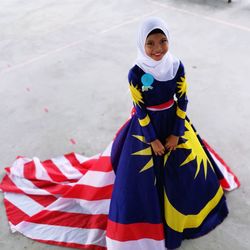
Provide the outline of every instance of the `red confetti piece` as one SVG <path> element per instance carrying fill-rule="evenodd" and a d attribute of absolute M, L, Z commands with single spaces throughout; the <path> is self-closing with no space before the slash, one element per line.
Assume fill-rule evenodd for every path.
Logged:
<path fill-rule="evenodd" d="M 76 144 L 76 142 L 73 138 L 71 140 L 70 138 L 70 142 L 73 144 Z"/>
<path fill-rule="evenodd" d="M 17 156 L 16 159 L 24 158 L 24 156 Z"/>
<path fill-rule="evenodd" d="M 30 92 L 30 88 L 27 87 L 26 89 L 29 93 Z"/>
<path fill-rule="evenodd" d="M 10 63 L 9 65 L 8 63 L 7 67 L 11 67 Z"/>
<path fill-rule="evenodd" d="M 48 109 L 46 108 L 44 108 L 44 110 L 47 114 L 48 113 Z"/>

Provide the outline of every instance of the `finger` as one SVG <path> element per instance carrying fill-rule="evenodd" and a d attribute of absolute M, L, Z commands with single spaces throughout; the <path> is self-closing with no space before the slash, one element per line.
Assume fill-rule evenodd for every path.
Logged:
<path fill-rule="evenodd" d="M 163 153 L 163 151 L 158 151 L 154 154 L 156 154 L 156 156 L 161 156 Z"/>
<path fill-rule="evenodd" d="M 158 150 L 157 152 L 156 150 L 155 155 L 158 156 L 159 154 Z"/>

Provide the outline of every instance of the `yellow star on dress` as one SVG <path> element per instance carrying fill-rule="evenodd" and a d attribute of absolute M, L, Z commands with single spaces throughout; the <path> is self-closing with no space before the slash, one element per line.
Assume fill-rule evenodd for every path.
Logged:
<path fill-rule="evenodd" d="M 134 86 L 132 83 L 132 81 L 129 85 L 129 87 L 132 97 L 134 104 L 140 106 L 138 107 L 142 107 L 140 105 L 141 102 L 143 104 L 144 103 L 142 95 L 140 89 L 139 90 L 138 86 Z"/>
<path fill-rule="evenodd" d="M 187 91 L 187 85 L 186 78 L 185 76 L 180 78 L 182 80 L 179 82 L 177 82 L 178 94 L 179 92 L 180 96 L 181 98 Z"/>
<path fill-rule="evenodd" d="M 185 124 L 186 130 L 184 134 L 181 138 L 182 138 L 186 141 L 185 142 L 178 145 L 176 149 L 186 149 L 191 150 L 190 154 L 187 157 L 181 164 L 180 167 L 181 167 L 185 165 L 194 160 L 196 160 L 197 166 L 196 172 L 194 178 L 196 178 L 200 171 L 201 163 L 203 163 L 204 172 L 205 178 L 205 180 L 207 176 L 207 172 L 208 164 L 214 172 L 214 170 L 211 163 L 206 154 L 196 134 L 189 121 L 185 120 Z M 164 161 L 165 165 L 167 161 L 170 154 L 172 151 L 165 155 Z"/>

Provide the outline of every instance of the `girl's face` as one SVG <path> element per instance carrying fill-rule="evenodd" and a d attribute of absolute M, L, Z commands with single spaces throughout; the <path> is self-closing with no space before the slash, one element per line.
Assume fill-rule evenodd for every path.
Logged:
<path fill-rule="evenodd" d="M 164 34 L 158 33 L 156 33 L 148 36 L 145 43 L 145 50 L 146 54 L 154 60 L 157 61 L 161 60 L 163 57 L 168 51 L 168 42 L 167 38 Z"/>

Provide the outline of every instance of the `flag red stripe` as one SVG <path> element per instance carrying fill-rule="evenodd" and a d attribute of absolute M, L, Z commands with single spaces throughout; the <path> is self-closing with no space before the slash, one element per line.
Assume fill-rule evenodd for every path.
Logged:
<path fill-rule="evenodd" d="M 5 170 L 7 173 L 10 173 L 10 167 L 6 167 Z"/>
<path fill-rule="evenodd" d="M 239 185 L 240 187 L 240 183 L 238 179 L 234 174 L 230 168 L 226 163 L 216 152 L 212 147 L 211 149 L 211 147 L 203 138 L 203 142 L 208 149 L 210 151 L 211 151 L 218 160 L 219 161 L 220 161 L 222 165 L 226 168 L 227 172 L 229 172 L 234 178 L 234 180 L 238 187 Z"/>
<path fill-rule="evenodd" d="M 64 193 L 69 191 L 72 187 L 72 186 L 66 184 L 52 183 L 48 181 L 37 180 L 33 180 L 32 182 L 35 186 L 48 192 L 55 195 L 58 194 L 64 194 Z"/>
<path fill-rule="evenodd" d="M 107 232 L 107 236 L 110 238 L 114 240 L 121 241 L 126 241 L 143 239 L 148 238 L 156 240 L 163 240 L 164 238 L 163 224 L 138 223 L 124 224 L 114 222 L 110 220 L 108 220 Z"/>
<path fill-rule="evenodd" d="M 96 171 L 108 172 L 112 170 L 112 167 L 111 160 L 110 156 L 100 156 L 93 166 L 92 165 L 91 170 Z"/>
<path fill-rule="evenodd" d="M 9 177 L 8 175 L 5 175 L 3 179 L 1 185 L 0 183 L 0 188 L 4 191 L 2 192 L 7 192 L 20 193 L 25 194 L 25 192 L 18 188 L 12 181 Z"/>
<path fill-rule="evenodd" d="M 89 169 L 93 170 L 93 165 L 95 165 L 95 163 L 99 160 L 97 159 L 90 159 L 86 161 L 81 164 L 81 167 L 87 170 L 91 170 Z"/>
<path fill-rule="evenodd" d="M 89 170 L 97 171 L 108 172 L 112 170 L 112 166 L 110 157 L 108 156 L 101 156 L 97 159 L 91 159 L 87 161 L 86 161 L 81 164 L 82 168 Z"/>
<path fill-rule="evenodd" d="M 4 199 L 5 209 L 6 207 L 6 213 L 9 221 L 14 225 L 16 225 L 25 220 L 27 220 L 31 217 L 25 213 L 21 210 L 6 199 Z"/>
<path fill-rule="evenodd" d="M 34 161 L 31 161 L 26 163 L 25 162 L 24 167 L 23 174 L 25 179 L 31 180 L 36 179 L 36 169 Z"/>
<path fill-rule="evenodd" d="M 59 194 L 63 194 L 72 188 L 72 186 L 68 185 L 67 185 L 52 183 L 48 181 L 38 181 L 35 180 L 31 181 L 35 186 L 43 190 L 47 191 L 52 194 L 58 195 Z M 10 192 L 26 194 L 25 191 L 22 190 L 17 187 L 12 181 L 9 177 L 8 175 L 5 175 L 3 179 L 1 185 L 0 183 L 0 188 L 5 192 Z M 44 195 L 47 197 L 48 197 L 48 195 Z"/>
<path fill-rule="evenodd" d="M 87 171 L 87 170 L 83 168 L 83 164 L 80 163 L 76 157 L 74 153 L 69 153 L 71 154 L 67 154 L 63 156 L 67 159 L 68 159 L 68 160 L 74 168 L 75 168 L 84 175 Z"/>
<path fill-rule="evenodd" d="M 54 164 L 52 160 L 47 160 L 43 162 L 42 163 L 43 167 L 45 168 L 48 174 L 53 181 L 58 182 L 65 182 L 70 180 L 65 176 L 64 175 L 58 167 Z"/>
<path fill-rule="evenodd" d="M 78 181 L 77 179 L 69 179 L 63 175 L 60 169 L 50 160 L 44 162 L 43 163 L 44 168 L 46 164 L 46 170 L 48 174 L 51 178 L 53 180 L 57 182 L 64 181 L 71 182 L 69 183 L 74 183 Z M 40 179 L 37 179 L 36 174 L 36 168 L 34 160 L 29 162 L 24 164 L 24 178 L 28 179 L 29 180 L 39 180 L 40 182 Z M 51 170 L 51 166 L 53 167 Z M 48 169 L 51 171 L 47 171 Z"/>
<path fill-rule="evenodd" d="M 230 186 L 226 179 L 224 178 L 219 180 L 221 186 L 225 189 L 231 188 L 230 187 Z"/>
<path fill-rule="evenodd" d="M 53 225 L 71 227 L 81 228 L 92 229 L 99 229 L 106 230 L 107 222 L 107 215 L 101 214 L 95 215 L 76 213 L 44 210 L 33 216 L 32 217 L 32 223 L 42 224 Z"/>
<path fill-rule="evenodd" d="M 93 200 L 110 199 L 113 187 L 113 183 L 112 185 L 110 185 L 102 187 L 92 187 L 92 186 L 76 184 L 72 189 L 63 196 L 65 198 L 75 198 L 87 200 Z"/>
<path fill-rule="evenodd" d="M 91 250 L 107 250 L 107 248 L 105 247 L 100 246 L 96 245 L 89 245 L 91 244 L 87 245 L 80 244 L 74 243 L 64 242 L 60 242 L 49 240 L 40 240 L 34 239 L 39 242 L 40 242 L 54 245 L 67 247 L 72 248 L 84 249 Z"/>
<path fill-rule="evenodd" d="M 51 195 L 29 195 L 27 194 L 28 197 L 32 199 L 39 204 L 44 207 L 46 207 L 53 203 L 53 202 L 57 200 L 57 198 L 55 196 Z"/>

